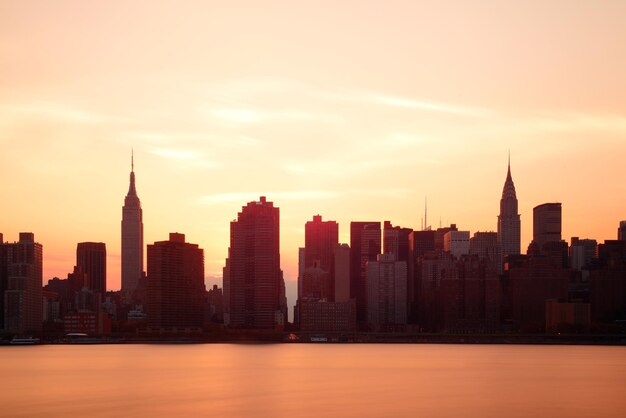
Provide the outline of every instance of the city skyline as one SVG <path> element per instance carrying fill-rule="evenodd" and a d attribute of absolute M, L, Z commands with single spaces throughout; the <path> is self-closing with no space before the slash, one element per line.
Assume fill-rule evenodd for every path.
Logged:
<path fill-rule="evenodd" d="M 545 202 L 563 202 L 563 238 L 577 236 L 601 240 L 615 237 L 616 224 L 625 217 L 626 184 L 618 173 L 626 148 L 625 81 L 626 31 L 621 18 L 626 12 L 624 2 L 606 2 L 600 7 L 557 1 L 551 4 L 413 4 L 310 6 L 303 11 L 291 4 L 247 5 L 248 15 L 234 5 L 157 5 L 138 2 L 132 9 L 120 3 L 86 8 L 60 1 L 53 6 L 23 2 L 7 3 L 0 18 L 0 55 L 11 64 L 3 67 L 0 79 L 0 153 L 1 193 L 6 196 L 0 229 L 10 241 L 22 231 L 33 231 L 45 248 L 44 279 L 71 273 L 77 242 L 104 242 L 107 246 L 107 282 L 110 289 L 121 288 L 120 203 L 128 186 L 128 156 L 134 147 L 139 191 L 144 212 L 144 243 L 152 243 L 177 230 L 205 249 L 207 284 L 219 283 L 229 240 L 228 224 L 241 205 L 264 194 L 281 208 L 281 267 L 292 296 L 297 276 L 298 248 L 304 246 L 304 223 L 317 213 L 339 224 L 339 242 L 349 242 L 349 222 L 374 219 L 420 230 L 424 197 L 428 196 L 431 225 L 456 223 L 461 230 L 495 231 L 509 148 L 521 218 L 521 249 L 524 253 L 532 237 L 532 209 Z M 72 15 L 75 26 L 62 23 Z"/>

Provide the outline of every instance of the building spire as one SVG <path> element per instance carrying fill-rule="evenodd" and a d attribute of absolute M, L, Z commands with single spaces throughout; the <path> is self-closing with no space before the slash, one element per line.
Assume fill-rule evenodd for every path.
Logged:
<path fill-rule="evenodd" d="M 131 166 L 130 181 L 128 193 L 129 196 L 137 196 L 137 194 L 135 186 L 135 182 L 134 163 L 134 151 L 131 147 Z"/>

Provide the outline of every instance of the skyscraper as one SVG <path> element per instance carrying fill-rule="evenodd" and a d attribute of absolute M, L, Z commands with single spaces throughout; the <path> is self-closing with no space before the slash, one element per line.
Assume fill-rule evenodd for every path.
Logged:
<path fill-rule="evenodd" d="M 335 248 L 338 244 L 338 224 L 334 221 L 323 221 L 321 215 L 315 215 L 312 220 L 305 223 L 305 261 L 304 268 L 313 267 L 315 260 L 319 261 L 319 267 L 328 272 L 332 272 L 333 260 L 333 253 Z"/>
<path fill-rule="evenodd" d="M 284 291 L 284 281 L 280 268 L 279 209 L 262 196 L 258 202 L 249 202 L 238 214 L 237 220 L 232 221 L 230 227 L 230 245 L 224 273 L 225 325 L 237 328 L 260 329 L 272 329 L 285 323 L 286 303 Z"/>
<path fill-rule="evenodd" d="M 521 235 L 520 231 L 521 227 L 520 215 L 518 212 L 518 203 L 515 186 L 511 175 L 510 158 L 509 159 L 508 168 L 506 180 L 504 186 L 500 203 L 500 213 L 498 217 L 498 240 L 502 248 L 503 256 L 514 255 L 520 254 L 521 239 Z"/>
<path fill-rule="evenodd" d="M 396 260 L 408 262 L 410 258 L 410 234 L 414 231 L 409 228 L 404 228 L 397 226 L 393 226 L 390 221 L 384 221 L 383 232 L 383 253 L 388 254 L 393 254 L 396 258 Z"/>
<path fill-rule="evenodd" d="M 103 299 L 106 292 L 106 248 L 105 243 L 91 242 L 78 243 L 77 248 L 76 265 L 81 271 L 87 275 L 87 280 L 86 287 L 95 292 L 99 292 Z"/>
<path fill-rule="evenodd" d="M 618 240 L 626 241 L 626 221 L 621 221 L 618 230 Z"/>
<path fill-rule="evenodd" d="M 155 242 L 147 247 L 148 302 L 147 309 L 149 328 L 159 329 L 178 330 L 186 328 L 200 328 L 203 324 L 204 315 L 203 304 L 206 294 L 206 290 L 204 282 L 204 256 L 203 251 L 198 245 L 185 242 L 185 234 L 170 233 L 168 241 Z"/>
<path fill-rule="evenodd" d="M 19 242 L 13 243 L 1 243 L 0 257 L 4 260 L 4 267 L 0 266 L 0 282 L 4 282 L 4 291 L 2 295 L 4 308 L 4 331 L 22 334 L 41 331 L 43 318 L 42 285 L 42 245 L 35 242 L 33 233 L 19 233 Z"/>
<path fill-rule="evenodd" d="M 559 242 L 563 239 L 561 238 L 562 216 L 562 208 L 561 203 L 547 203 L 537 206 L 533 210 L 533 243 L 539 251 L 543 251 L 543 247 L 546 243 Z"/>
<path fill-rule="evenodd" d="M 362 322 L 366 322 L 367 316 L 366 265 L 368 261 L 376 261 L 377 257 L 381 252 L 381 226 L 380 222 L 351 222 L 350 229 L 350 249 L 351 298 L 356 299 L 357 309 L 357 321 Z"/>
<path fill-rule="evenodd" d="M 376 331 L 385 326 L 392 326 L 405 325 L 407 321 L 407 265 L 405 261 L 397 261 L 393 253 L 377 255 L 377 261 L 367 261 L 367 314 L 368 322 Z"/>
<path fill-rule="evenodd" d="M 129 297 L 136 289 L 143 273 L 143 234 L 142 211 L 140 200 L 137 194 L 135 184 L 134 161 L 131 155 L 131 168 L 129 189 L 124 202 L 121 227 L 121 282 L 122 292 Z"/>

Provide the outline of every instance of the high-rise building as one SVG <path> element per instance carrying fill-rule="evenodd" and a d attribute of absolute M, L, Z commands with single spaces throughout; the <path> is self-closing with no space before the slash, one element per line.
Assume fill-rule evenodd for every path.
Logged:
<path fill-rule="evenodd" d="M 518 212 L 518 203 L 515 186 L 511 175 L 510 162 L 510 157 L 509 160 L 507 175 L 503 189 L 502 196 L 500 203 L 500 213 L 498 217 L 498 239 L 502 248 L 503 256 L 514 255 L 520 254 L 521 238 L 521 226 L 520 215 Z"/>
<path fill-rule="evenodd" d="M 383 253 L 388 254 L 393 254 L 398 261 L 403 261 L 408 262 L 410 258 L 410 249 L 409 238 L 413 230 L 409 228 L 404 228 L 397 226 L 393 226 L 390 221 L 385 221 L 383 229 Z"/>
<path fill-rule="evenodd" d="M 298 297 L 334 299 L 334 252 L 335 248 L 338 244 L 338 224 L 334 221 L 323 221 L 321 215 L 315 215 L 312 220 L 305 223 L 305 245 L 303 252 L 299 252 L 299 258 Z"/>
<path fill-rule="evenodd" d="M 621 221 L 618 230 L 618 240 L 626 241 L 626 219 L 625 221 Z"/>
<path fill-rule="evenodd" d="M 469 254 L 470 246 L 470 231 L 448 231 L 444 236 L 444 251 L 450 252 L 454 257 L 459 258 L 463 255 Z"/>
<path fill-rule="evenodd" d="M 434 232 L 434 236 L 435 250 L 444 250 L 444 238 L 445 234 L 451 231 L 458 231 L 457 225 L 456 224 L 452 224 L 448 227 L 441 227 L 435 230 Z"/>
<path fill-rule="evenodd" d="M 4 291 L 2 295 L 3 303 L 4 322 L 3 324 L 5 332 L 10 332 L 19 334 L 34 333 L 40 332 L 42 328 L 43 316 L 42 281 L 42 245 L 35 242 L 33 233 L 19 233 L 19 242 L 13 243 L 2 243 L 0 253 L 0 268 L 0 283 L 4 283 Z"/>
<path fill-rule="evenodd" d="M 397 260 L 393 254 L 379 254 L 376 261 L 367 261 L 367 317 L 369 325 L 377 330 L 383 327 L 407 325 L 407 262 Z"/>
<path fill-rule="evenodd" d="M 77 244 L 76 266 L 87 275 L 87 283 L 84 285 L 95 292 L 99 292 L 104 299 L 106 291 L 106 248 L 105 243 L 95 242 L 85 242 Z"/>
<path fill-rule="evenodd" d="M 6 289 L 8 277 L 7 270 L 7 247 L 4 242 L 2 233 L 0 233 L 0 329 L 4 329 L 4 293 Z"/>
<path fill-rule="evenodd" d="M 319 268 L 327 272 L 331 272 L 333 263 L 333 253 L 335 248 L 338 244 L 338 224 L 334 221 L 322 221 L 321 215 L 315 215 L 312 220 L 305 223 L 305 269 L 313 266 L 316 260 L 319 261 Z"/>
<path fill-rule="evenodd" d="M 129 296 L 135 291 L 143 275 L 143 228 L 141 203 L 136 191 L 134 167 L 134 162 L 131 156 L 131 168 L 129 189 L 124 202 L 121 225 L 121 282 L 122 292 Z"/>
<path fill-rule="evenodd" d="M 499 273 L 502 272 L 503 263 L 501 246 L 496 232 L 475 232 L 473 236 L 470 240 L 470 254 L 478 256 L 478 258 Z"/>
<path fill-rule="evenodd" d="M 578 237 L 571 237 L 571 245 L 569 249 L 570 265 L 571 268 L 580 271 L 590 266 L 593 259 L 597 257 L 597 241 L 592 239 L 581 239 Z"/>
<path fill-rule="evenodd" d="M 350 248 L 348 244 L 341 244 L 336 247 L 334 253 L 334 294 L 336 302 L 347 302 L 351 299 L 350 294 Z"/>
<path fill-rule="evenodd" d="M 204 282 L 204 256 L 203 251 L 198 245 L 185 242 L 185 234 L 170 233 L 168 241 L 155 242 L 147 247 L 148 302 L 147 307 L 148 321 L 150 328 L 155 329 L 179 330 L 187 328 L 199 328 L 203 326 L 204 314 L 203 303 L 206 296 L 206 290 Z"/>
<path fill-rule="evenodd" d="M 367 321 L 366 263 L 370 261 L 376 261 L 377 256 L 381 253 L 381 226 L 380 222 L 351 222 L 350 231 L 350 253 L 351 261 L 350 265 L 351 277 L 351 297 L 356 299 L 357 309 L 357 321 L 362 323 Z"/>
<path fill-rule="evenodd" d="M 561 203 L 547 203 L 537 206 L 533 210 L 533 243 L 540 252 L 546 243 L 561 241 L 562 211 Z"/>
<path fill-rule="evenodd" d="M 224 299 L 225 309 L 224 320 L 226 325 L 237 328 L 258 329 L 274 329 L 286 321 L 286 303 L 284 291 L 284 281 L 280 267 L 279 210 L 262 195 L 258 202 L 249 202 L 238 214 L 237 220 L 232 221 L 230 225 L 230 246 L 224 270 Z"/>

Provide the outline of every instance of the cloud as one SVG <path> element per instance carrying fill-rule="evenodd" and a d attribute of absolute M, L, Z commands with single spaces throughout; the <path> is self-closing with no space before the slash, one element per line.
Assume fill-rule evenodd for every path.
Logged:
<path fill-rule="evenodd" d="M 157 148 L 150 151 L 151 153 L 160 157 L 181 162 L 186 162 L 185 167 L 202 168 L 215 168 L 220 167 L 220 163 L 206 159 L 206 154 L 198 151 L 187 149 L 163 148 Z"/>
<path fill-rule="evenodd" d="M 98 123 L 109 122 L 113 120 L 122 120 L 105 114 L 67 105 L 62 103 L 46 102 L 31 102 L 31 103 L 12 105 L 0 105 L 0 110 L 6 114 L 12 114 L 17 117 L 32 114 L 49 119 L 67 121 L 77 123 Z"/>
<path fill-rule="evenodd" d="M 251 201 L 256 201 L 260 196 L 266 196 L 269 201 L 294 200 L 315 200 L 336 198 L 341 195 L 338 192 L 317 190 L 304 190 L 300 191 L 289 191 L 261 193 L 247 192 L 225 193 L 202 196 L 198 199 L 198 203 L 207 205 L 214 204 L 236 202 L 240 202 L 244 204 Z"/>

